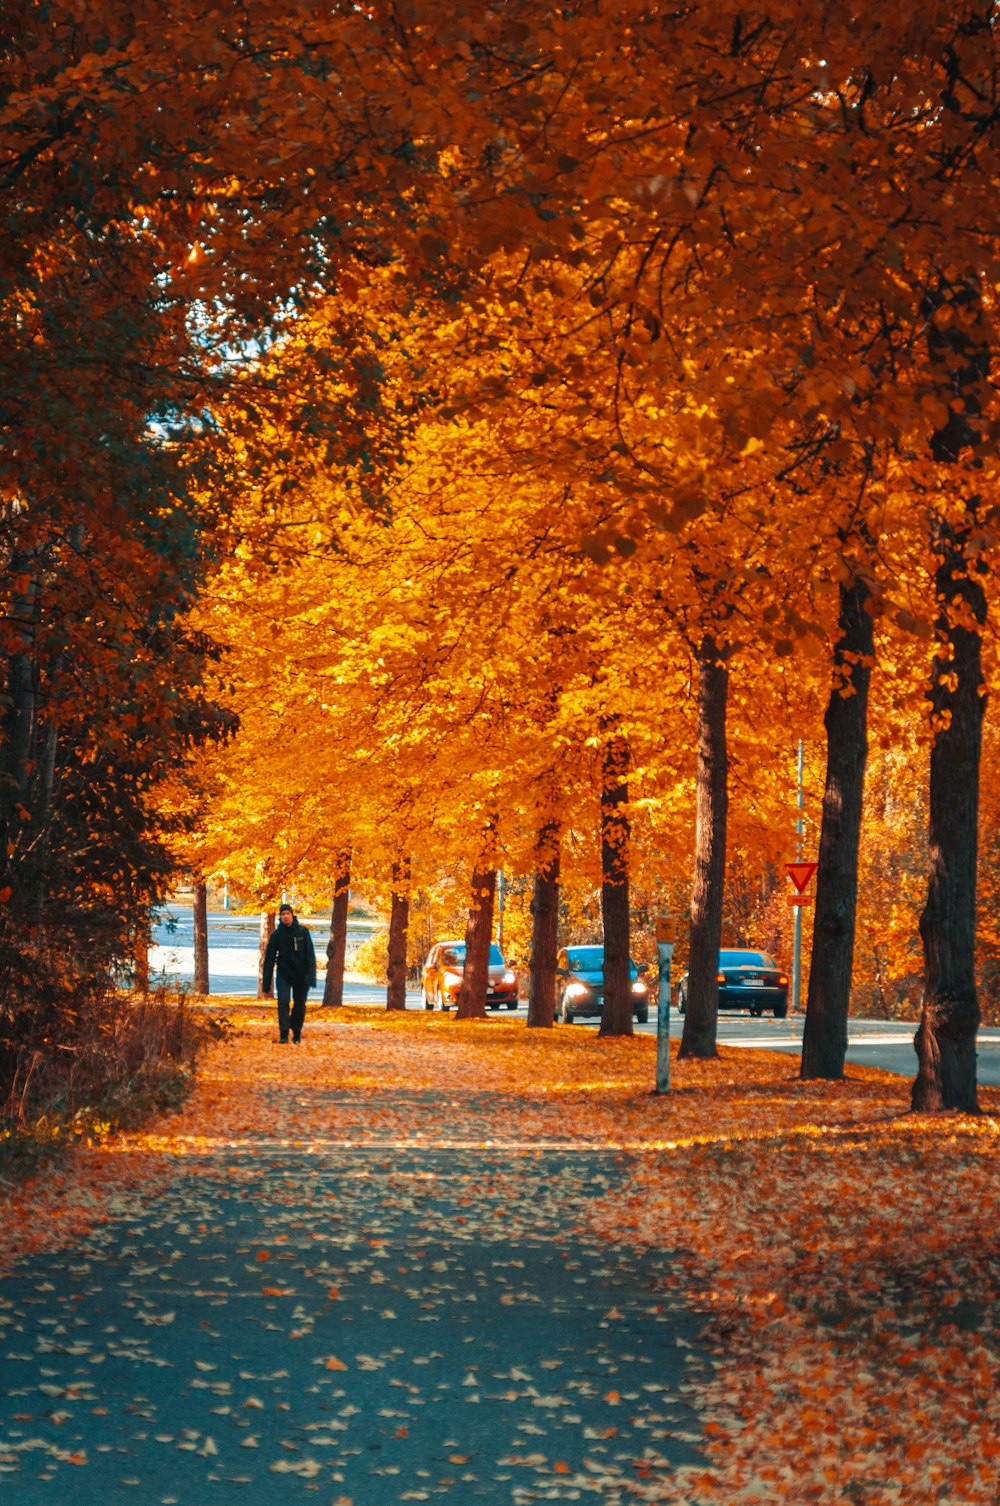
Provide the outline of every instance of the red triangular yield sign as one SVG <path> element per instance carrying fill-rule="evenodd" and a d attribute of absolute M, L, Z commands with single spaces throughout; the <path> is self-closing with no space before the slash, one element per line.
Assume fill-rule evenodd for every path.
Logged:
<path fill-rule="evenodd" d="M 793 884 L 799 893 L 804 892 L 818 868 L 818 863 L 814 861 L 800 861 L 786 864 L 786 869 Z"/>

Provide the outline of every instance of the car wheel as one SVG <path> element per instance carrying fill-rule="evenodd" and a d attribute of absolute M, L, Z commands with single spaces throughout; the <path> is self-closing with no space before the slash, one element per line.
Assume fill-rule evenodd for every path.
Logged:
<path fill-rule="evenodd" d="M 685 1016 L 686 1012 L 687 994 L 686 990 L 683 986 L 678 989 L 678 1013 Z"/>
<path fill-rule="evenodd" d="M 638 1023 L 647 1023 L 649 1016 L 649 1010 L 647 1005 L 636 1010 L 636 1019 Z"/>
<path fill-rule="evenodd" d="M 423 1003 L 426 1011 L 433 1011 L 434 1007 L 433 997 L 429 997 L 425 987 L 423 990 Z"/>
<path fill-rule="evenodd" d="M 449 1007 L 445 1000 L 443 993 L 440 989 L 438 989 L 435 997 L 434 1006 L 443 1012 L 447 1012 Z"/>
<path fill-rule="evenodd" d="M 782 1019 L 787 1017 L 788 1009 L 787 1000 L 782 1004 L 776 1004 L 773 1011 L 774 1017 Z"/>
<path fill-rule="evenodd" d="M 510 1011 L 516 1010 L 518 1001 L 516 999 L 508 1002 L 506 1008 Z"/>
<path fill-rule="evenodd" d="M 762 1007 L 755 1006 L 750 1008 L 749 1012 L 752 1017 L 759 1017 L 762 1015 L 763 1011 Z"/>
<path fill-rule="evenodd" d="M 569 1007 L 565 994 L 561 1001 L 559 1014 L 563 1023 L 568 1024 L 572 1024 L 574 1019 L 573 1013 Z"/>

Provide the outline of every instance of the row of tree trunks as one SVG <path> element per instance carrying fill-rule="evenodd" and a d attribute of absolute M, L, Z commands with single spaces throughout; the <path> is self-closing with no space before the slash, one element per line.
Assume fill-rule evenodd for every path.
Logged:
<path fill-rule="evenodd" d="M 329 1008 L 341 1007 L 343 1003 L 344 974 L 346 961 L 347 927 L 349 909 L 352 866 L 352 850 L 346 847 L 338 854 L 332 907 L 330 936 L 326 950 L 328 963 L 324 987 L 323 1006 Z"/>
<path fill-rule="evenodd" d="M 628 800 L 628 779 L 631 761 L 629 743 L 609 722 L 607 729 L 610 734 L 604 742 L 600 804 L 602 865 L 602 913 L 604 946 L 603 961 L 604 995 L 599 1034 L 603 1036 L 631 1035 L 633 1010 L 630 967 L 630 917 L 629 850 L 631 833 Z"/>
<path fill-rule="evenodd" d="M 456 1009 L 456 1019 L 485 1019 L 490 947 L 492 943 L 497 871 L 497 835 L 498 817 L 492 812 L 487 818 L 471 881 L 471 900 L 465 932 L 465 959 Z"/>
<path fill-rule="evenodd" d="M 930 763 L 930 872 L 926 904 L 919 923 L 924 953 L 924 992 L 920 1024 L 915 1039 L 919 1067 L 912 1091 L 912 1108 L 920 1113 L 952 1109 L 977 1112 L 976 1043 L 980 1017 L 975 968 L 976 892 L 978 849 L 978 800 L 984 700 L 979 626 L 986 620 L 986 599 L 980 580 L 968 572 L 974 523 L 957 527 L 936 516 L 933 542 L 939 561 L 935 584 L 942 608 L 937 625 L 940 646 L 932 670 L 931 703 L 935 734 Z"/>
<path fill-rule="evenodd" d="M 937 651 L 933 662 L 929 700 L 934 740 L 931 753 L 929 842 L 930 872 L 927 899 L 919 924 L 924 954 L 924 992 L 921 1019 L 915 1039 L 919 1067 L 912 1091 L 912 1108 L 920 1113 L 954 1109 L 977 1113 L 976 1042 L 980 1018 L 975 969 L 976 889 L 978 854 L 978 817 L 982 728 L 986 701 L 982 670 L 981 634 L 986 618 L 985 574 L 978 495 L 965 495 L 959 512 L 931 507 L 929 517 L 930 542 L 937 561 L 935 576 Z M 963 453 L 982 437 L 979 422 L 991 358 L 977 274 L 954 284 L 941 277 L 924 302 L 929 358 L 948 417 L 931 439 L 932 458 L 940 465 L 958 467 Z"/>
<path fill-rule="evenodd" d="M 721 944 L 728 802 L 728 761 L 726 725 L 729 674 L 726 649 L 709 633 L 702 638 L 697 654 L 698 676 L 696 793 L 696 853 L 691 905 L 690 938 L 686 1011 L 679 1056 L 705 1059 L 717 1056 L 718 958 Z"/>
<path fill-rule="evenodd" d="M 848 1023 L 855 934 L 858 861 L 868 743 L 867 730 L 868 699 L 875 624 L 868 608 L 871 587 L 859 574 L 850 583 L 840 585 L 839 640 L 835 648 L 831 691 L 825 715 L 827 758 L 815 898 L 816 904 L 801 1065 L 801 1078 L 841 1079 L 848 1043 Z"/>
<path fill-rule="evenodd" d="M 193 888 L 193 932 L 194 958 L 192 991 L 195 995 L 203 997 L 209 995 L 209 957 L 208 934 L 207 885 L 204 881 L 197 881 Z"/>
<path fill-rule="evenodd" d="M 273 910 L 261 912 L 260 917 L 258 953 L 258 974 L 257 999 L 265 998 L 263 987 L 263 972 L 266 949 L 277 922 L 277 913 Z"/>
<path fill-rule="evenodd" d="M 554 1022 L 556 1003 L 559 904 L 560 900 L 561 824 L 557 818 L 550 818 L 542 823 L 536 842 L 536 867 L 531 905 L 532 924 L 527 1025 L 532 1028 L 551 1028 Z"/>
<path fill-rule="evenodd" d="M 387 965 L 387 1010 L 406 1010 L 407 951 L 410 902 L 410 857 L 403 857 L 392 864 L 392 886 Z"/>

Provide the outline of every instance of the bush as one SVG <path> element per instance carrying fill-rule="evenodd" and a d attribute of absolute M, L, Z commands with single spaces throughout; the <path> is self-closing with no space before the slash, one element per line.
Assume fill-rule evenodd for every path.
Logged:
<path fill-rule="evenodd" d="M 73 1039 L 7 1046 L 8 1073 L 0 1106 L 0 1174 L 8 1177 L 29 1169 L 38 1156 L 75 1141 L 137 1124 L 154 1111 L 180 1103 L 190 1086 L 201 1046 L 228 1030 L 228 1021 L 192 1014 L 182 997 L 157 994 L 147 997 L 123 994 L 109 994 L 99 1009 L 91 1005 L 79 1021 Z"/>
<path fill-rule="evenodd" d="M 351 970 L 376 983 L 387 984 L 388 930 L 374 931 L 363 943 L 358 946 L 351 959 Z"/>

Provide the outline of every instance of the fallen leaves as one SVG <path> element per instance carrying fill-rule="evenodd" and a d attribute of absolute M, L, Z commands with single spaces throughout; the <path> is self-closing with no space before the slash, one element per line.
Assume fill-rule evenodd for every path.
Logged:
<path fill-rule="evenodd" d="M 144 1342 L 48 1330 L 34 1355 L 18 1344 L 8 1361 L 61 1353 L 83 1366 L 167 1364 L 144 1345 L 177 1337 L 170 1242 L 159 1233 L 138 1251 L 154 1188 L 172 1186 L 179 1166 L 216 1167 L 229 1195 L 250 1196 L 265 1172 L 274 1191 L 271 1212 L 241 1238 L 238 1256 L 278 1364 L 300 1347 L 311 1377 L 351 1370 L 353 1387 L 371 1382 L 404 1406 L 380 1412 L 383 1446 L 413 1450 L 423 1400 L 480 1403 L 468 1415 L 511 1407 L 518 1428 L 476 1473 L 527 1471 L 525 1489 L 558 1500 L 590 1491 L 667 1506 L 737 1506 L 759 1500 L 878 1506 L 992 1506 L 1000 1478 L 997 1366 L 997 1094 L 984 1090 L 982 1119 L 921 1120 L 904 1113 L 906 1084 L 883 1073 L 858 1071 L 844 1084 L 800 1084 L 794 1060 L 746 1051 L 674 1066 L 674 1092 L 665 1100 L 652 1096 L 654 1040 L 603 1041 L 584 1031 L 528 1032 L 514 1021 L 462 1025 L 450 1019 L 343 1009 L 334 1032 L 310 1020 L 301 1052 L 279 1058 L 259 1015 L 244 1012 L 237 1037 L 214 1048 L 186 1111 L 82 1153 L 58 1182 L 9 1197 L 0 1236 L 12 1256 L 11 1219 L 36 1210 L 27 1253 L 73 1245 L 111 1209 L 135 1247 L 133 1319 Z M 668 1325 L 658 1332 L 689 1378 L 680 1389 L 695 1410 L 680 1424 L 653 1377 L 631 1386 L 614 1367 L 590 1377 L 562 1368 L 556 1393 L 536 1384 L 540 1370 L 567 1364 L 555 1353 L 527 1366 L 515 1349 L 498 1370 L 474 1350 L 445 1362 L 432 1327 L 403 1354 L 390 1336 L 404 1311 L 431 1325 L 458 1304 L 479 1324 L 484 1293 L 471 1274 L 491 1248 L 550 1237 L 559 1228 L 563 1293 L 586 1293 L 577 1250 L 600 1235 L 608 1250 L 609 1282 L 590 1307 L 608 1354 L 636 1346 L 637 1311 L 615 1289 L 613 1271 L 631 1251 L 650 1284 L 641 1324 L 670 1323 L 679 1300 L 705 1313 L 712 1359 Z M 240 1401 L 217 1358 L 190 1357 L 200 1407 L 211 1391 L 222 1420 L 212 1436 L 177 1430 L 155 1436 L 210 1469 L 235 1445 L 241 1462 L 327 1486 L 351 1481 L 354 1455 L 339 1453 L 364 1410 L 350 1403 L 292 1435 L 300 1408 L 283 1399 L 289 1369 L 238 1373 L 259 1392 Z M 378 1215 L 339 1225 L 340 1258 L 324 1259 L 323 1237 L 337 1204 L 309 1210 L 309 1165 L 344 1156 L 358 1187 L 425 1218 L 448 1177 L 455 1216 L 443 1255 L 432 1217 L 403 1253 Z M 492 1309 L 510 1323 L 533 1323 L 553 1307 L 512 1260 L 492 1276 Z M 98 1399 L 91 1383 L 50 1372 L 35 1393 L 59 1404 L 47 1417 L 72 1446 L 72 1403 Z M 222 1225 L 216 1209 L 197 1197 L 171 1230 L 199 1258 L 209 1258 Z M 443 1481 L 409 1478 L 404 1500 L 428 1499 L 453 1486 L 472 1458 L 461 1431 L 436 1454 Z M 13 1472 L 36 1446 L 54 1466 L 95 1456 L 33 1435 L 0 1442 L 0 1471 Z M 232 1292 L 225 1266 L 202 1274 L 194 1291 L 207 1333 Z M 565 1220 L 574 1166 L 587 1167 L 588 1195 Z M 341 1326 L 360 1302 L 372 1317 L 363 1337 Z M 702 1462 L 678 1466 L 667 1456 L 681 1444 L 698 1447 Z M 56 1313 L 65 1299 L 41 1279 L 36 1290 Z M 257 1286 L 265 1263 L 291 1280 Z M 487 1157 L 491 1175 L 470 1181 L 466 1169 Z M 391 1476 L 404 1466 L 382 1459 L 370 1473 Z M 154 1298 L 162 1282 L 172 1301 L 165 1312 Z M 72 1281 L 94 1279 L 85 1261 Z M 275 1429 L 288 1425 L 279 1458 Z"/>

